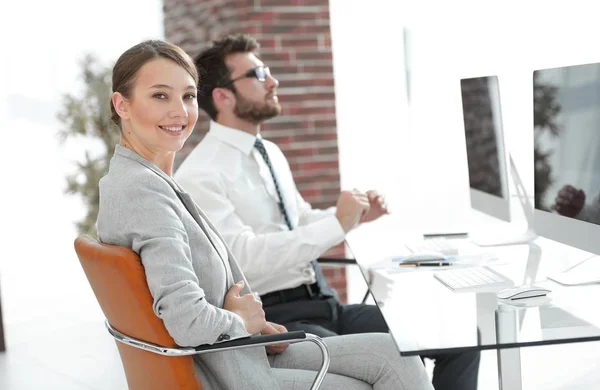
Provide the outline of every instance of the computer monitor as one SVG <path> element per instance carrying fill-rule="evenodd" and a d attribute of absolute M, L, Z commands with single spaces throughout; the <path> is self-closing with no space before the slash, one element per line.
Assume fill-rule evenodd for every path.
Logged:
<path fill-rule="evenodd" d="M 587 64 L 537 70 L 533 74 L 534 106 L 534 138 L 535 204 L 534 222 L 536 232 L 540 235 L 600 255 L 600 171 L 600 63 Z"/>
<path fill-rule="evenodd" d="M 499 86 L 497 76 L 486 76 L 488 77 L 466 78 L 460 80 L 461 85 L 462 105 L 469 178 L 471 206 L 475 209 L 510 223 L 510 205 L 507 174 L 506 154 L 504 144 Z"/>

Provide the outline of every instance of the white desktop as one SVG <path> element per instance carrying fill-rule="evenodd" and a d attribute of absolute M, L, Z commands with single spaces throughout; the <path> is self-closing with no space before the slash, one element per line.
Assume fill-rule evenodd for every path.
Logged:
<path fill-rule="evenodd" d="M 600 254 L 600 207 L 598 195 L 600 191 L 600 87 L 600 63 L 593 63 L 548 69 L 536 70 L 533 75 L 535 113 L 534 117 L 535 173 L 535 206 L 534 219 L 535 229 L 540 235 L 595 254 Z M 600 257 L 594 256 L 583 264 L 573 267 L 572 271 L 548 276 L 554 280 L 567 285 L 600 282 Z"/>
<path fill-rule="evenodd" d="M 461 94 L 466 148 L 469 174 L 470 196 L 472 208 L 504 221 L 511 222 L 511 206 L 509 184 L 509 172 L 517 191 L 517 195 L 527 222 L 527 228 L 525 232 L 510 230 L 504 231 L 500 234 L 479 229 L 470 233 L 471 241 L 480 246 L 488 246 L 511 245 L 528 243 L 536 238 L 533 227 L 533 208 L 526 193 L 515 165 L 505 145 L 500 98 L 500 89 L 497 75 L 473 78 L 461 79 Z"/>

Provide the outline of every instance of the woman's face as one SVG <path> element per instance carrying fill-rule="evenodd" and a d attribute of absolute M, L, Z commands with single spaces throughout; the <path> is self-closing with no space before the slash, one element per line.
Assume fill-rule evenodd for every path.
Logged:
<path fill-rule="evenodd" d="M 126 109 L 124 113 L 120 112 L 124 136 L 136 150 L 147 157 L 162 155 L 179 151 L 191 133 L 198 118 L 197 92 L 194 80 L 186 70 L 173 61 L 161 58 L 147 62 L 138 70 L 132 91 L 129 99 L 125 99 L 121 102 Z"/>

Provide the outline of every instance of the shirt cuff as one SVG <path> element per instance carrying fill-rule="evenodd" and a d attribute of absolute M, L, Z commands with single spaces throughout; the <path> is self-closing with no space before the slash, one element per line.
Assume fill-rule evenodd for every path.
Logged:
<path fill-rule="evenodd" d="M 331 215 L 314 223 L 315 226 L 311 230 L 315 232 L 314 241 L 326 251 L 332 247 L 344 241 L 345 237 L 345 233 L 341 225 L 335 215 Z"/>
<path fill-rule="evenodd" d="M 229 316 L 230 314 L 232 321 L 231 326 L 227 331 L 220 334 L 215 342 L 216 343 L 224 342 L 236 339 L 243 338 L 251 336 L 247 331 L 244 324 L 243 320 L 240 316 L 235 313 L 227 311 Z"/>

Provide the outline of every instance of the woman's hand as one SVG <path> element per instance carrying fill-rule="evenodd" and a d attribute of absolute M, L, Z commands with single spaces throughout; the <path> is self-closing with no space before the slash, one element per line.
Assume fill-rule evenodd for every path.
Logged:
<path fill-rule="evenodd" d="M 243 319 L 245 328 L 249 334 L 256 334 L 262 331 L 265 327 L 267 323 L 265 319 L 265 314 L 262 308 L 262 303 L 256 299 L 253 294 L 239 295 L 244 286 L 244 282 L 241 281 L 231 287 L 225 296 L 223 308 L 237 314 Z"/>
<path fill-rule="evenodd" d="M 262 335 L 284 333 L 288 332 L 286 328 L 282 325 L 270 322 L 266 322 L 266 325 L 261 332 Z M 267 354 L 279 354 L 283 352 L 288 348 L 290 344 L 286 343 L 287 344 L 275 344 L 266 346 Z"/>

